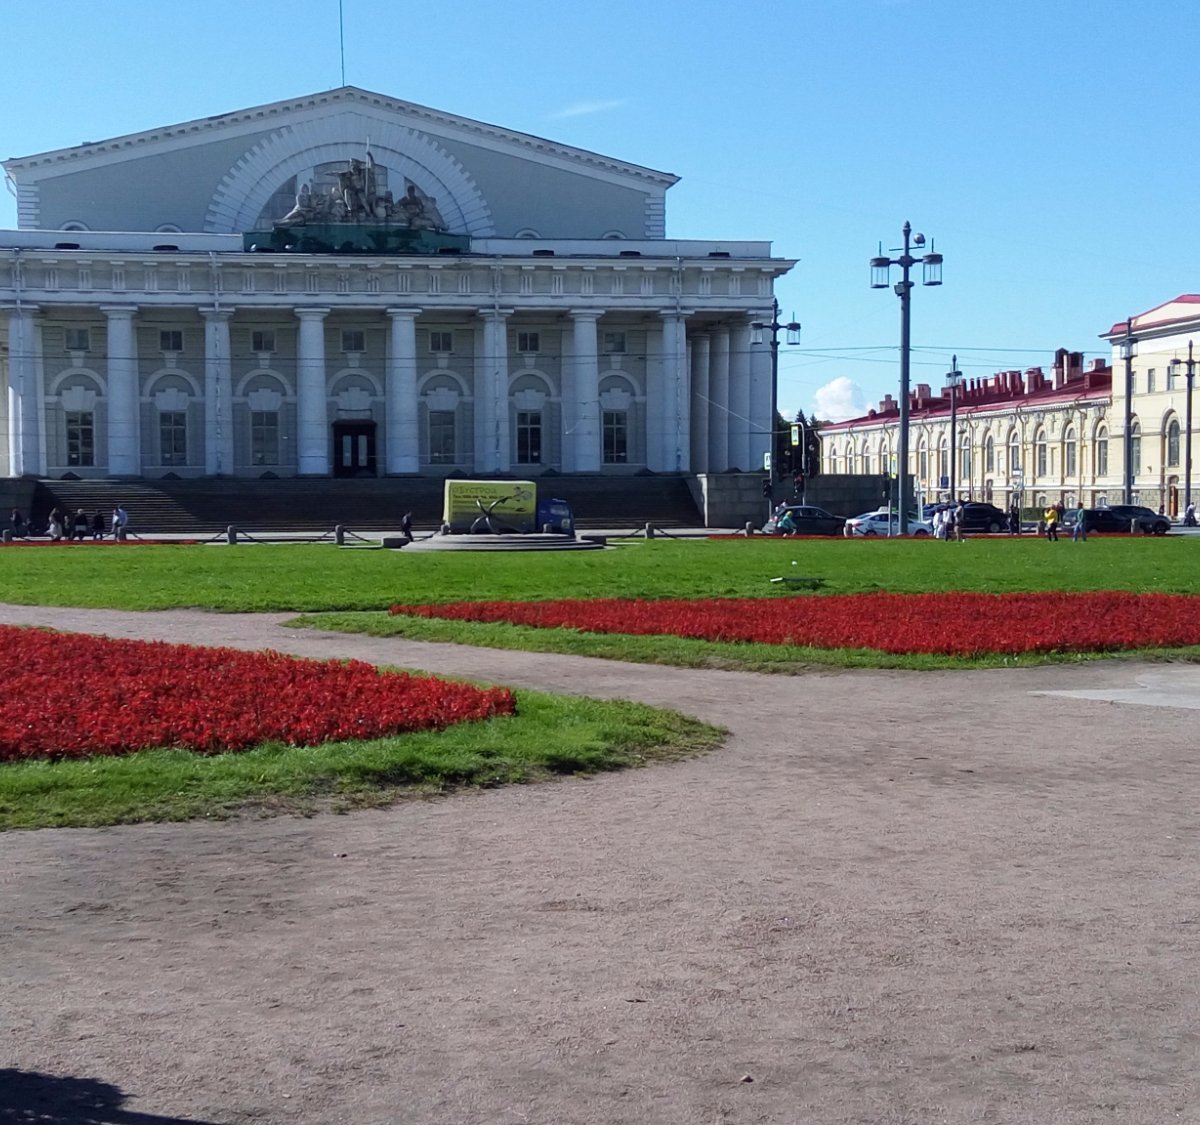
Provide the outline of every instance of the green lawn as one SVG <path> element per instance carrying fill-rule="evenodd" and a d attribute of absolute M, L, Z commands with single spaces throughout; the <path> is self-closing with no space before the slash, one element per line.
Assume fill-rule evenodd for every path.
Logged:
<path fill-rule="evenodd" d="M 397 602 L 615 596 L 630 597 L 799 596 L 770 583 L 772 577 L 795 575 L 822 578 L 822 592 L 977 590 L 989 592 L 1111 589 L 1195 593 L 1200 585 L 1200 537 L 1092 538 L 1086 543 L 1050 542 L 1029 536 L 948 543 L 925 540 L 772 540 L 628 541 L 607 551 L 548 553 L 433 553 L 337 548 L 331 545 L 135 546 L 126 548 L 79 545 L 0 548 L 0 600 L 28 604 L 147 609 L 198 607 L 221 611 L 380 611 Z"/>
<path fill-rule="evenodd" d="M 802 613 L 805 599 L 830 592 L 974 590 L 987 592 L 1108 589 L 1196 594 L 1200 579 L 1200 538 L 1096 538 L 1083 543 L 1001 538 L 965 542 L 808 540 L 628 541 L 603 552 L 517 554 L 425 553 L 313 545 L 92 547 L 77 545 L 0 548 L 0 600 L 17 603 L 145 610 L 196 607 L 219 611 L 267 611 L 307 613 L 296 624 L 359 632 L 694 666 L 794 672 L 814 664 L 918 668 L 1038 662 L 1046 657 L 965 661 L 939 657 L 889 657 L 875 652 L 716 644 L 666 637 L 634 638 L 392 617 L 386 607 L 398 602 L 612 596 L 633 597 L 763 596 L 790 603 L 785 611 Z M 348 808 L 461 786 L 523 782 L 571 772 L 587 773 L 700 751 L 719 743 L 721 732 L 680 716 L 630 704 L 595 702 L 520 692 L 516 717 L 462 725 L 440 733 L 303 749 L 268 746 L 247 753 L 204 757 L 168 750 L 78 762 L 0 765 L 0 829 Z M 799 593 L 770 580 L 784 575 L 822 580 L 818 593 Z M 1197 660 L 1200 650 L 1190 650 L 1153 656 Z"/>
<path fill-rule="evenodd" d="M 682 757 L 710 749 L 721 742 L 722 731 L 681 715 L 633 703 L 597 701 L 519 691 L 517 715 L 457 725 L 446 730 L 354 743 L 331 743 L 315 747 L 264 746 L 246 752 L 207 756 L 176 750 L 155 750 L 124 756 L 67 761 L 0 764 L 0 829 L 106 825 L 126 822 L 344 810 L 464 787 L 533 782 L 567 774 L 583 775 Z"/>

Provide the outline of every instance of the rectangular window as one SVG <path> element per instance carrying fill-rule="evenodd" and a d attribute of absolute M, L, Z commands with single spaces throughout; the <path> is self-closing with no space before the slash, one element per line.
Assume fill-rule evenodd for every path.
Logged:
<path fill-rule="evenodd" d="M 429 331 L 429 349 L 431 353 L 439 353 L 444 354 L 451 353 L 453 349 L 452 331 Z"/>
<path fill-rule="evenodd" d="M 1076 453 L 1076 445 L 1074 441 L 1069 441 L 1065 447 L 1065 476 L 1070 477 L 1076 475 L 1077 470 Z"/>
<path fill-rule="evenodd" d="M 343 352 L 349 352 L 360 353 L 365 350 L 365 345 L 364 332 L 361 330 L 343 330 L 341 334 Z"/>
<path fill-rule="evenodd" d="M 518 411 L 516 417 L 516 459 L 519 464 L 540 464 L 542 457 L 542 415 L 540 411 L 532 412 Z"/>
<path fill-rule="evenodd" d="M 1170 391 L 1175 389 L 1176 381 L 1176 367 L 1173 362 L 1167 364 L 1166 371 L 1166 389 Z"/>
<path fill-rule="evenodd" d="M 95 464 L 94 429 L 94 416 L 92 412 L 68 412 L 66 415 L 67 463 L 72 466 L 91 466 Z"/>
<path fill-rule="evenodd" d="M 520 353 L 536 353 L 540 351 L 540 332 L 517 332 L 517 351 Z"/>
<path fill-rule="evenodd" d="M 1097 475 L 1104 476 L 1108 474 L 1108 444 L 1106 436 L 1097 439 L 1095 446 L 1096 469 Z"/>
<path fill-rule="evenodd" d="M 603 463 L 608 464 L 625 464 L 628 459 L 628 432 L 627 413 L 623 411 L 604 411 L 602 420 L 603 436 Z"/>
<path fill-rule="evenodd" d="M 186 412 L 161 412 L 159 416 L 160 462 L 163 466 L 185 465 L 187 461 Z"/>
<path fill-rule="evenodd" d="M 255 465 L 276 465 L 280 463 L 279 454 L 280 445 L 279 438 L 279 414 L 275 411 L 265 412 L 253 411 L 251 415 L 251 462 Z"/>
<path fill-rule="evenodd" d="M 606 354 L 624 354 L 626 351 L 626 333 L 623 331 L 605 331 L 603 334 L 603 349 Z"/>
<path fill-rule="evenodd" d="M 183 352 L 183 334 L 182 330 L 160 330 L 160 351 L 165 352 Z"/>
<path fill-rule="evenodd" d="M 259 353 L 273 353 L 276 349 L 275 333 L 274 330 L 256 330 L 252 332 L 252 351 Z"/>
<path fill-rule="evenodd" d="M 1039 443 L 1036 448 L 1036 456 L 1037 474 L 1039 478 L 1043 478 L 1047 476 L 1048 472 L 1047 446 L 1043 443 Z"/>
<path fill-rule="evenodd" d="M 88 329 L 75 329 L 69 328 L 64 330 L 65 350 L 87 352 L 90 347 L 90 334 Z"/>
<path fill-rule="evenodd" d="M 1147 374 L 1147 392 L 1152 394 L 1155 390 L 1155 369 L 1148 369 Z"/>
<path fill-rule="evenodd" d="M 429 436 L 430 464 L 452 464 L 456 462 L 455 411 L 429 411 Z"/>

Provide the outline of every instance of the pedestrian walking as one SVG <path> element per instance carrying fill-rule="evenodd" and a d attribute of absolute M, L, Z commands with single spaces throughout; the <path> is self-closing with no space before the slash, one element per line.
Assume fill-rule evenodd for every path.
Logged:
<path fill-rule="evenodd" d="M 1075 523 L 1072 534 L 1072 541 L 1087 541 L 1087 533 L 1085 509 L 1081 503 L 1078 507 L 1075 513 Z"/>
<path fill-rule="evenodd" d="M 1043 524 L 1045 531 L 1045 535 L 1048 541 L 1058 541 L 1058 530 L 1059 514 L 1056 506 L 1050 505 L 1045 508 L 1043 515 Z"/>

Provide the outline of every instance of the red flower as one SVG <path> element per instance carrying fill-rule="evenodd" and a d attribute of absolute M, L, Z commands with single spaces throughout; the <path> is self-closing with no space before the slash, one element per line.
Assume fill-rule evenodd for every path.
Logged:
<path fill-rule="evenodd" d="M 535 602 L 463 602 L 439 605 L 392 606 L 391 613 L 479 622 L 503 622 L 543 628 L 572 628 L 587 632 L 690 637 L 711 641 L 809 646 L 824 648 L 867 648 L 892 653 L 923 653 L 970 656 L 992 653 L 1061 652 L 1095 652 L 1137 648 L 1200 645 L 1200 599 L 1196 596 L 1115 592 L 1045 593 L 1011 594 L 954 593 L 833 595 L 798 599 L 748 598 L 685 600 L 594 599 Z"/>
<path fill-rule="evenodd" d="M 281 655 L 113 639 L 0 626 L 0 681 L 5 683 L 8 717 L 0 732 L 0 760 L 121 754 L 152 747 L 178 747 L 208 754 L 241 750 L 272 740 L 300 746 L 350 739 L 362 740 L 515 713 L 515 699 L 507 689 L 488 689 L 403 673 L 382 673 L 366 662 L 306 661 Z"/>

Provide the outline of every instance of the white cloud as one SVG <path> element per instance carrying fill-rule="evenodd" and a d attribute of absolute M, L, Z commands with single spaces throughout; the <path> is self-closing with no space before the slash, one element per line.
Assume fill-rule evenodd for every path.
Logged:
<path fill-rule="evenodd" d="M 628 99 L 610 99 L 589 101 L 574 103 L 549 115 L 554 120 L 607 112 L 620 108 L 628 104 Z"/>
<path fill-rule="evenodd" d="M 835 379 L 817 389 L 814 397 L 816 418 L 831 421 L 840 421 L 865 415 L 867 408 L 866 397 L 861 387 L 848 377 L 842 376 Z"/>

